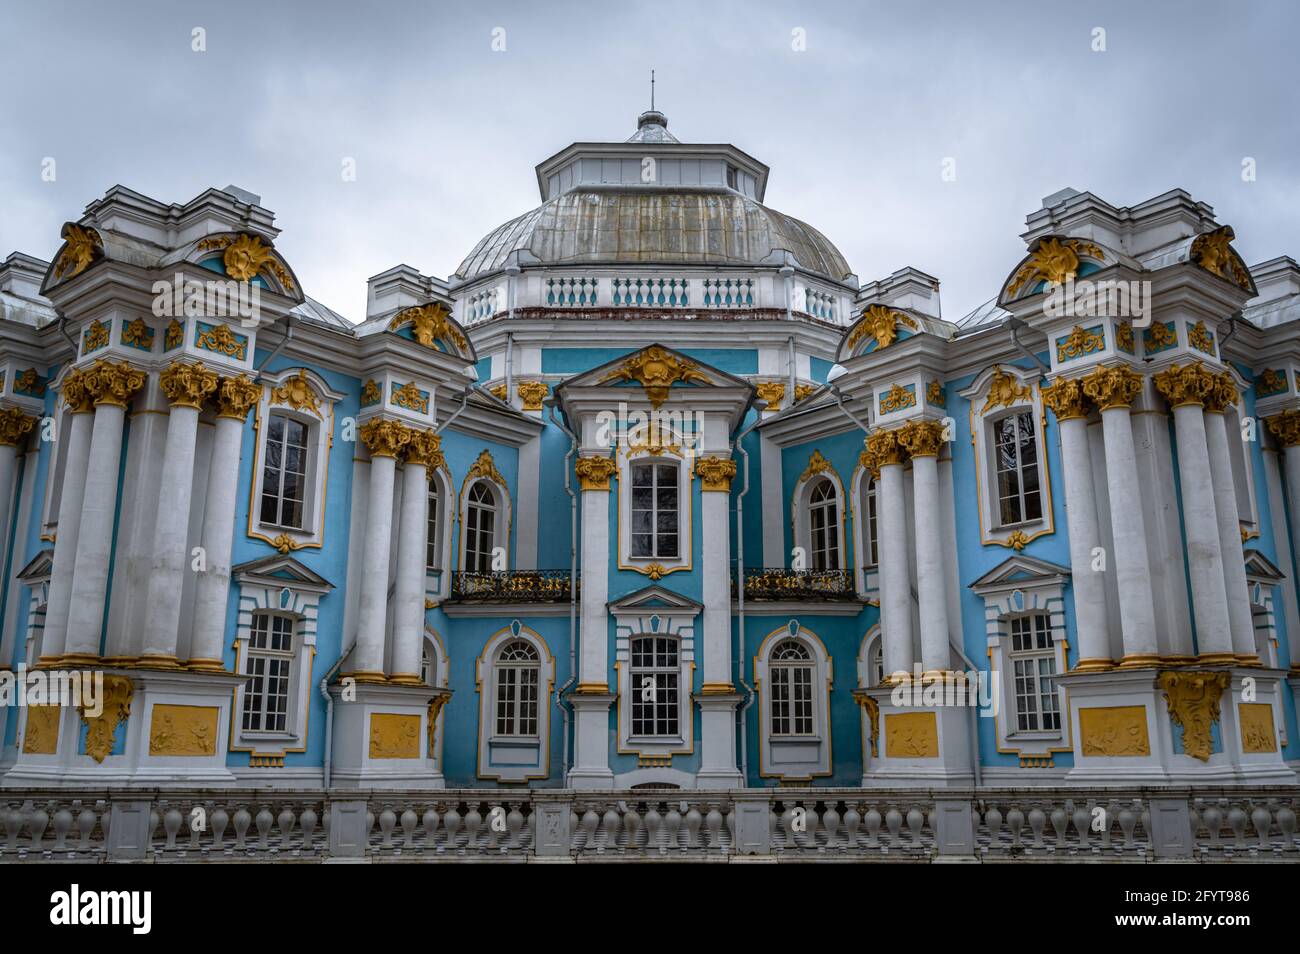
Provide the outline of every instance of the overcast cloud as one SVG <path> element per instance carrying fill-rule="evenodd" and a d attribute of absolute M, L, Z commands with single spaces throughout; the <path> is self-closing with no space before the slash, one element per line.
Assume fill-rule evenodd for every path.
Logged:
<path fill-rule="evenodd" d="M 1286 0 L 1159 2 L 733 3 L 399 2 L 3 2 L 0 11 L 0 76 L 8 93 L 0 135 L 0 258 L 16 249 L 48 259 L 58 247 L 58 227 L 117 182 L 166 202 L 185 202 L 205 188 L 233 183 L 261 195 L 283 232 L 278 245 L 311 295 L 356 321 L 364 316 L 366 278 L 400 262 L 445 278 L 485 232 L 539 203 L 533 165 L 574 140 L 625 140 L 648 103 L 647 72 L 657 69 L 657 103 L 682 141 L 733 143 L 772 167 L 766 203 L 816 226 L 838 245 L 864 283 L 910 264 L 941 278 L 945 318 L 956 319 L 991 296 L 1023 252 L 1023 217 L 1067 184 L 1124 206 L 1182 186 L 1237 229 L 1237 247 L 1250 265 L 1282 253 L 1300 257 L 1300 101 L 1296 47 L 1300 5 Z M 41 181 L 43 158 L 57 160 L 57 181 Z M 205 28 L 207 52 L 191 51 L 193 28 Z M 956 159 L 956 182 L 941 181 L 943 158 Z M 1244 157 L 1257 161 L 1257 180 L 1242 182 Z M 806 52 L 791 50 L 794 29 L 806 30 Z M 356 182 L 340 176 L 345 156 L 356 161 Z M 1105 28 L 1106 52 L 1092 51 L 1095 27 Z M 505 52 L 491 49 L 497 27 L 505 29 Z"/>

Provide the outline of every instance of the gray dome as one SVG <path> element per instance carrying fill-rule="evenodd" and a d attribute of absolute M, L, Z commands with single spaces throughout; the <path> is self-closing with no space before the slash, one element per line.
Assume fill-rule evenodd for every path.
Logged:
<path fill-rule="evenodd" d="M 644 191 L 590 188 L 567 192 L 490 232 L 463 261 L 455 273 L 466 281 L 503 267 L 512 252 L 527 251 L 544 265 L 587 264 L 661 264 L 750 266 L 775 263 L 774 250 L 787 249 L 803 268 L 838 281 L 851 273 L 843 256 L 821 233 L 804 223 L 739 194 L 720 190 Z"/>

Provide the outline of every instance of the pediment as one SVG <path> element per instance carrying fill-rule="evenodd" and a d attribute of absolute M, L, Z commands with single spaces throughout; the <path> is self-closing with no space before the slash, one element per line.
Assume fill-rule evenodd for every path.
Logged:
<path fill-rule="evenodd" d="M 739 389 L 744 392 L 753 393 L 749 382 L 665 346 L 656 343 L 615 359 L 569 379 L 557 388 L 557 394 L 569 396 L 584 388 L 615 388 L 638 392 L 635 397 L 646 399 L 656 408 L 666 402 L 676 390 L 707 388 Z"/>
<path fill-rule="evenodd" d="M 1037 586 L 1059 584 L 1070 577 L 1070 568 L 1023 554 L 1014 554 L 970 584 L 971 589 L 980 595 L 1010 587 Z"/>
<path fill-rule="evenodd" d="M 232 567 L 232 576 L 242 584 L 288 587 L 292 589 L 313 591 L 323 593 L 334 588 L 332 583 L 320 576 L 290 555 L 275 554 Z"/>
<path fill-rule="evenodd" d="M 44 548 L 17 574 L 17 579 L 23 583 L 29 585 L 46 582 L 52 574 L 53 548 Z"/>
<path fill-rule="evenodd" d="M 692 599 L 657 585 L 650 585 L 607 604 L 609 611 L 612 615 L 643 615 L 647 613 L 663 613 L 673 615 L 686 615 L 695 616 L 703 609 L 703 605 Z"/>

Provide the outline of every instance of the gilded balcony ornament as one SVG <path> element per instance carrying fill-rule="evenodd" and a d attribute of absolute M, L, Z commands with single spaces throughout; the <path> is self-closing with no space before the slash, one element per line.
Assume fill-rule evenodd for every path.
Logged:
<path fill-rule="evenodd" d="M 184 325 L 174 318 L 168 325 L 165 332 L 164 343 L 164 350 L 172 350 L 181 346 L 183 342 L 184 334 Z"/>
<path fill-rule="evenodd" d="M 85 330 L 83 337 L 83 354 L 87 354 L 108 346 L 110 340 L 109 327 L 97 319 L 93 319 Z"/>
<path fill-rule="evenodd" d="M 1300 411 L 1286 411 L 1277 415 L 1267 418 L 1266 422 L 1269 429 L 1285 447 L 1291 447 L 1300 446 Z"/>
<path fill-rule="evenodd" d="M 1031 398 L 1031 388 L 1027 385 L 1022 385 L 1017 378 L 998 367 L 995 371 L 994 376 L 990 384 L 988 396 L 985 403 L 981 409 L 981 413 L 1000 407 L 1008 407 Z"/>
<path fill-rule="evenodd" d="M 44 397 L 46 390 L 45 383 L 41 381 L 40 377 L 35 368 L 29 368 L 16 374 L 14 380 L 14 392 L 36 397 Z M 0 373 L 0 384 L 3 380 L 3 375 Z"/>
<path fill-rule="evenodd" d="M 466 481 L 478 478 L 488 479 L 503 487 L 506 485 L 506 481 L 497 468 L 490 452 L 484 449 L 467 472 Z"/>
<path fill-rule="evenodd" d="M 1190 250 L 1190 258 L 1200 267 L 1223 279 L 1233 282 L 1245 290 L 1251 290 L 1249 273 L 1229 244 L 1235 239 L 1234 229 L 1226 225 L 1213 231 L 1197 236 L 1192 243 Z"/>
<path fill-rule="evenodd" d="M 405 449 L 405 459 L 408 463 L 425 466 L 430 472 L 437 467 L 445 467 L 445 460 L 441 447 L 441 437 L 430 430 L 414 430 Z"/>
<path fill-rule="evenodd" d="M 702 491 L 723 492 L 729 492 L 731 483 L 737 472 L 737 466 L 734 460 L 717 456 L 711 456 L 697 459 L 695 463 L 695 471 L 702 477 Z"/>
<path fill-rule="evenodd" d="M 0 409 L 0 446 L 18 446 L 29 433 L 34 429 L 36 421 L 34 417 L 24 414 L 15 408 Z"/>
<path fill-rule="evenodd" d="M 1142 389 L 1142 376 L 1123 366 L 1113 366 L 1098 369 L 1082 379 L 1084 394 L 1098 405 L 1101 410 L 1105 410 L 1130 407 Z"/>
<path fill-rule="evenodd" d="M 305 546 L 286 534 L 282 533 L 269 541 L 274 548 L 281 554 L 287 554 Z"/>
<path fill-rule="evenodd" d="M 597 456 L 579 457 L 575 464 L 575 471 L 579 479 L 581 490 L 609 490 L 609 484 L 610 478 L 617 469 L 616 461 L 611 458 Z"/>
<path fill-rule="evenodd" d="M 912 407 L 916 404 L 915 392 L 895 382 L 880 400 L 880 413 L 886 414 Z"/>
<path fill-rule="evenodd" d="M 439 350 L 435 339 L 450 340 L 462 349 L 467 347 L 467 342 L 464 336 L 450 320 L 450 312 L 443 304 L 435 302 L 429 304 L 407 308 L 397 313 L 390 323 L 389 330 L 396 330 L 407 322 L 411 322 L 413 338 L 422 346 Z"/>
<path fill-rule="evenodd" d="M 95 405 L 111 405 L 125 408 L 137 391 L 144 386 L 146 378 L 145 373 L 125 363 L 114 364 L 100 359 L 85 374 L 84 385 L 92 397 Z"/>
<path fill-rule="evenodd" d="M 1199 321 L 1188 330 L 1188 340 L 1190 345 L 1203 353 L 1213 356 L 1215 352 L 1213 336 L 1203 321 Z"/>
<path fill-rule="evenodd" d="M 523 411 L 542 411 L 543 403 L 549 391 L 549 387 L 544 381 L 532 380 L 525 380 L 517 383 L 516 391 L 523 403 Z"/>
<path fill-rule="evenodd" d="M 358 434 L 369 450 L 372 458 L 385 457 L 395 458 L 409 444 L 412 430 L 397 422 L 384 419 L 372 419 L 358 429 Z"/>
<path fill-rule="evenodd" d="M 86 715 L 86 707 L 84 703 L 79 707 L 82 720 L 86 724 L 85 752 L 98 763 L 102 763 L 112 750 L 117 729 L 121 722 L 129 717 L 134 686 L 127 677 L 116 675 L 105 675 L 103 679 L 102 710 L 98 716 L 92 717 Z"/>
<path fill-rule="evenodd" d="M 62 385 L 62 395 L 65 402 L 73 414 L 90 412 L 93 410 L 94 396 L 87 387 L 87 372 L 83 369 L 74 369 L 67 374 Z"/>
<path fill-rule="evenodd" d="M 862 319 L 850 333 L 846 344 L 850 350 L 865 338 L 869 338 L 876 343 L 877 349 L 884 349 L 897 340 L 899 326 L 915 331 L 919 330 L 919 325 L 912 317 L 901 311 L 878 304 L 874 304 L 865 309 L 862 314 Z"/>
<path fill-rule="evenodd" d="M 309 411 L 319 417 L 324 417 L 321 413 L 320 404 L 310 380 L 306 375 L 305 369 L 299 369 L 298 373 L 272 390 L 272 403 L 289 405 L 298 411 Z"/>
<path fill-rule="evenodd" d="M 1220 698 L 1229 685 L 1231 677 L 1229 672 L 1185 671 L 1160 672 L 1158 683 L 1163 690 L 1171 720 L 1183 729 L 1182 744 L 1184 753 L 1206 763 L 1212 754 L 1212 725 L 1220 719 Z"/>
<path fill-rule="evenodd" d="M 897 430 L 898 441 L 911 457 L 937 456 L 944 442 L 944 426 L 940 421 L 919 420 L 910 422 Z"/>
<path fill-rule="evenodd" d="M 1207 413 L 1224 413 L 1227 408 L 1236 404 L 1239 396 L 1235 381 L 1229 372 L 1224 372 L 1219 374 L 1212 375 L 1212 383 L 1204 398 L 1204 405 Z"/>
<path fill-rule="evenodd" d="M 255 383 L 244 374 L 233 377 L 222 378 L 217 392 L 218 417 L 235 419 L 241 421 L 245 420 L 249 410 L 260 400 L 263 392 L 262 386 Z"/>
<path fill-rule="evenodd" d="M 797 403 L 805 399 L 818 390 L 817 385 L 809 384 L 796 384 L 795 389 L 795 402 Z"/>
<path fill-rule="evenodd" d="M 1071 330 L 1068 336 L 1057 342 L 1056 346 L 1058 363 L 1071 360 L 1104 350 L 1105 346 L 1105 339 L 1103 333 L 1086 329 L 1076 325 Z"/>
<path fill-rule="evenodd" d="M 1206 396 L 1211 394 L 1217 386 L 1214 376 L 1204 369 L 1199 362 L 1183 366 L 1173 365 L 1153 377 L 1153 382 L 1156 388 L 1166 399 L 1172 408 L 1187 406 L 1203 406 Z"/>
<path fill-rule="evenodd" d="M 195 343 L 196 347 L 241 361 L 245 360 L 247 355 L 248 339 L 233 333 L 227 325 L 219 323 L 212 325 L 197 335 Z"/>
<path fill-rule="evenodd" d="M 218 375 L 201 364 L 191 364 L 175 362 L 162 371 L 159 377 L 159 386 L 173 406 L 181 406 L 200 409 L 207 397 L 216 391 L 218 383 Z"/>
<path fill-rule="evenodd" d="M 146 351 L 151 351 L 154 338 L 154 330 L 141 318 L 137 318 L 123 326 L 120 336 L 122 344 Z"/>
<path fill-rule="evenodd" d="M 365 407 L 380 403 L 383 399 L 382 389 L 375 379 L 370 379 L 366 381 L 361 392 L 360 399 L 361 406 Z"/>
<path fill-rule="evenodd" d="M 755 384 L 756 395 L 765 403 L 766 410 L 777 410 L 785 397 L 786 384 L 776 381 L 769 381 Z"/>
<path fill-rule="evenodd" d="M 81 226 L 69 223 L 64 226 L 61 235 L 66 243 L 55 264 L 54 277 L 59 280 L 65 276 L 71 278 L 82 272 L 98 257 L 102 255 L 103 245 L 101 237 L 96 230 L 88 226 Z"/>
<path fill-rule="evenodd" d="M 1034 285 L 1039 279 L 1054 285 L 1059 285 L 1078 274 L 1081 253 L 1099 261 L 1104 260 L 1104 254 L 1098 246 L 1085 240 L 1073 239 L 1060 240 L 1049 237 L 1043 239 L 1017 271 L 1007 288 L 1007 296 L 1014 296 L 1024 287 Z"/>
<path fill-rule="evenodd" d="M 1090 405 L 1080 380 L 1069 378 L 1058 378 L 1053 384 L 1046 386 L 1040 385 L 1039 389 L 1045 405 L 1053 411 L 1059 421 L 1081 418 L 1086 418 L 1089 412 Z"/>
<path fill-rule="evenodd" d="M 901 464 L 907 459 L 907 451 L 898 438 L 898 432 L 893 430 L 879 430 L 866 437 L 866 449 L 860 457 L 860 461 L 870 472 L 874 478 L 879 478 L 881 468 L 886 465 Z"/>
<path fill-rule="evenodd" d="M 413 382 L 409 382 L 394 390 L 392 397 L 393 404 L 398 407 L 427 415 L 429 407 L 429 398 L 427 393 L 421 391 Z"/>
<path fill-rule="evenodd" d="M 661 346 L 655 345 L 633 355 L 603 378 L 602 382 L 615 380 L 634 381 L 641 384 L 652 406 L 659 407 L 667 400 L 672 385 L 676 383 L 710 383 L 709 378 L 697 370 L 697 366 L 688 359 L 679 358 Z"/>
<path fill-rule="evenodd" d="M 224 249 L 223 265 L 228 276 L 238 281 L 252 281 L 263 268 L 272 273 L 287 290 L 294 291 L 295 285 L 287 270 L 275 259 L 273 247 L 263 244 L 260 237 L 241 232 L 238 236 L 215 236 L 202 239 L 197 246 L 199 250 Z"/>

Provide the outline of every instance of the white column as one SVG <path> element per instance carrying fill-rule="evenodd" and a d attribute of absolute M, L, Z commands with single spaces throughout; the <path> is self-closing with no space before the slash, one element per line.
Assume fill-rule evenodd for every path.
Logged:
<path fill-rule="evenodd" d="M 56 536 L 42 640 L 41 659 L 52 664 L 65 653 L 75 560 L 77 551 L 93 421 L 93 409 L 80 372 L 72 371 L 63 385 L 64 398 L 72 411 L 71 421 L 62 439 L 67 441 L 63 476 L 56 527 Z"/>
<path fill-rule="evenodd" d="M 217 386 L 217 375 L 202 366 L 175 363 L 160 374 L 160 386 L 171 402 L 157 505 L 141 664 L 154 668 L 181 668 L 176 655 L 181 606 L 180 597 L 189 555 L 187 550 L 199 408 Z"/>
<path fill-rule="evenodd" d="M 1232 650 L 1239 662 L 1253 664 L 1259 661 L 1254 635 L 1253 621 L 1245 572 L 1243 545 L 1231 459 L 1234 448 L 1230 438 L 1240 439 L 1239 435 L 1229 435 L 1223 407 L 1213 402 L 1206 405 L 1205 424 L 1219 542 L 1222 558 Z M 1235 401 L 1235 388 L 1230 397 Z"/>
<path fill-rule="evenodd" d="M 1072 588 L 1079 645 L 1078 660 L 1075 668 L 1080 671 L 1098 671 L 1108 669 L 1113 665 L 1106 619 L 1107 612 L 1104 574 L 1094 569 L 1094 551 L 1101 545 L 1100 528 L 1090 459 L 1086 419 L 1081 412 L 1076 416 L 1064 416 L 1058 411 L 1065 489 L 1066 511 L 1070 548 Z"/>
<path fill-rule="evenodd" d="M 428 474 L 427 459 L 416 454 L 414 440 L 408 449 L 408 457 L 404 469 L 397 551 L 392 668 L 391 681 L 412 685 L 420 684 L 421 647 L 423 632 L 426 571 L 428 503 Z"/>
<path fill-rule="evenodd" d="M 112 537 L 117 504 L 119 471 L 126 405 L 144 383 L 145 375 L 125 364 L 113 365 L 102 363 L 87 373 L 87 387 L 95 397 L 95 410 L 89 456 L 82 510 L 73 574 L 71 603 L 69 610 L 65 662 L 93 663 L 99 661 L 108 572 L 112 554 Z"/>
<path fill-rule="evenodd" d="M 912 460 L 913 503 L 922 668 L 926 676 L 937 675 L 950 670 L 951 658 L 949 643 L 945 574 L 937 458 L 942 439 L 942 426 L 936 422 L 916 421 L 903 428 L 899 436 L 910 452 Z"/>
<path fill-rule="evenodd" d="M 732 681 L 731 587 L 729 506 L 731 481 L 736 472 L 736 463 L 725 456 L 706 456 L 696 461 L 695 470 L 701 481 L 703 636 L 703 672 L 700 698 L 702 741 L 701 766 L 698 775 L 701 787 L 738 786 L 742 784 L 736 758 L 734 709 L 740 697 Z"/>
<path fill-rule="evenodd" d="M 229 595 L 238 474 L 244 424 L 249 409 L 259 398 L 263 389 L 244 376 L 222 380 L 218 394 L 220 409 L 216 420 L 201 539 L 206 565 L 197 582 L 191 657 L 186 666 L 191 669 L 224 670 L 224 639 Z"/>
<path fill-rule="evenodd" d="M 574 787 L 598 787 L 612 785 L 613 775 L 609 765 L 609 706 L 614 698 L 608 683 L 608 626 L 609 518 L 610 478 L 616 467 L 615 461 L 602 455 L 578 458 L 575 469 L 580 481 L 582 510 L 580 563 L 581 569 L 581 650 L 578 662 L 578 683 L 570 697 L 575 713 L 573 766 L 569 774 L 569 784 Z"/>
<path fill-rule="evenodd" d="M 1159 661 L 1150 567 L 1130 411 L 1130 405 L 1141 389 L 1141 377 L 1125 368 L 1115 367 L 1100 370 L 1085 380 L 1085 391 L 1101 408 L 1106 462 L 1107 494 L 1110 505 L 1114 553 L 1110 555 L 1117 579 L 1124 653 L 1121 667 L 1156 665 Z"/>
<path fill-rule="evenodd" d="M 392 530 L 393 501 L 396 454 L 409 438 L 409 432 L 401 425 L 387 420 L 373 420 L 362 427 L 360 435 L 370 449 L 371 462 L 357 636 L 352 675 L 360 680 L 379 682 L 385 681 L 384 667 L 388 580 Z"/>
<path fill-rule="evenodd" d="M 899 672 L 911 675 L 914 662 L 911 619 L 910 572 L 906 519 L 902 448 L 898 447 L 896 433 L 887 431 L 874 433 L 868 440 L 868 451 L 879 467 L 877 506 L 879 541 L 878 549 L 880 584 L 880 615 L 884 646 L 883 654 L 886 679 Z"/>
<path fill-rule="evenodd" d="M 35 425 L 35 419 L 14 408 L 0 409 L 0 531 L 7 546 L 9 521 L 13 511 L 14 483 L 18 446 L 26 443 L 26 435 L 30 433 Z M 0 668 L 8 664 L 8 660 L 0 656 Z M 0 563 L 4 558 L 4 547 L 0 545 Z"/>

